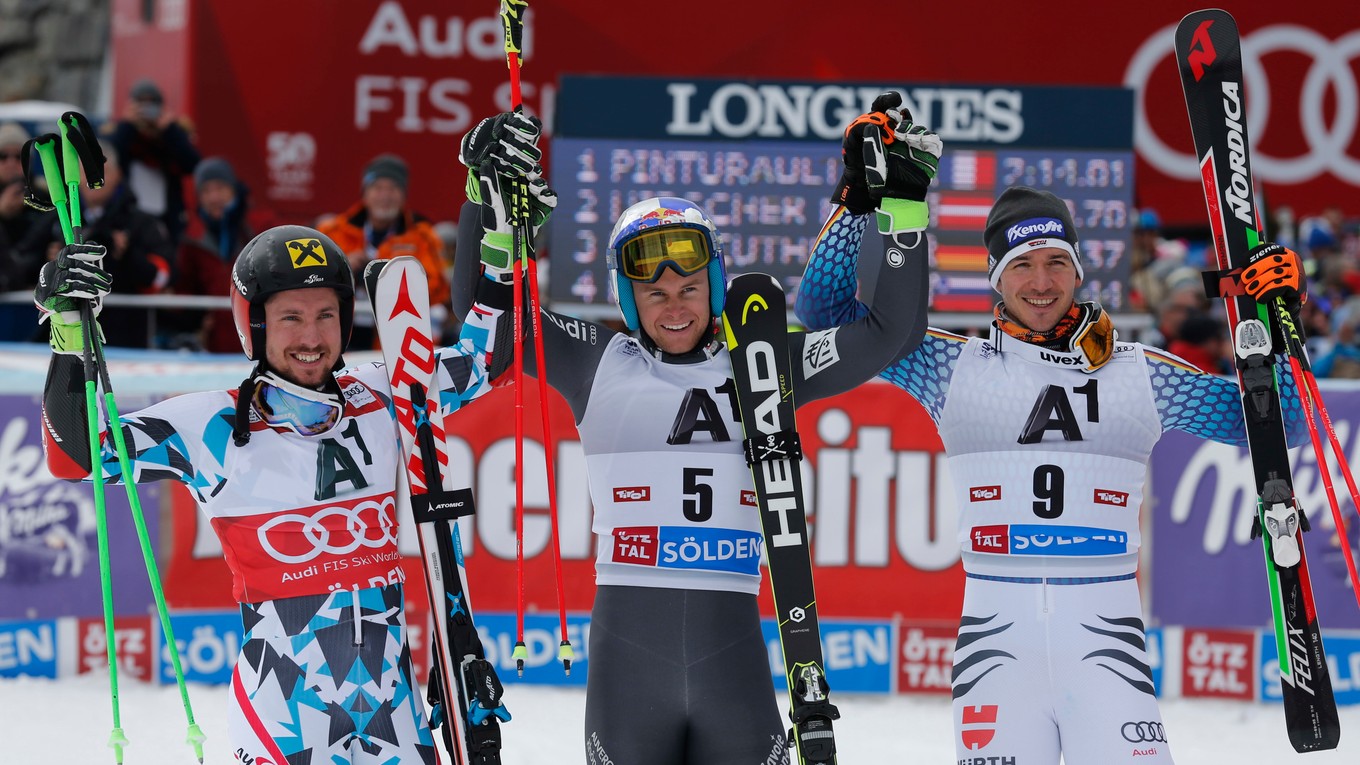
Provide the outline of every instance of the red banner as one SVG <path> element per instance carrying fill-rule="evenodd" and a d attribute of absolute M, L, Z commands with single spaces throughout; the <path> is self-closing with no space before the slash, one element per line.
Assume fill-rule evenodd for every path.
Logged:
<path fill-rule="evenodd" d="M 1188 697 L 1230 698 L 1249 701 L 1255 699 L 1255 632 L 1244 631 L 1188 629 L 1184 630 L 1182 662 L 1182 695 Z"/>
<path fill-rule="evenodd" d="M 810 466 L 806 487 L 820 610 L 826 616 L 954 621 L 960 609 L 963 583 L 954 522 L 954 502 L 938 473 L 940 442 L 926 413 L 901 390 L 877 381 L 835 398 L 811 403 L 799 411 L 799 425 Z M 452 469 L 476 490 L 475 532 L 463 537 L 473 599 L 477 609 L 511 611 L 516 606 L 514 503 L 513 389 L 502 387 L 449 421 Z M 550 407 L 554 435 L 563 565 L 568 610 L 589 611 L 594 597 L 594 540 L 584 458 L 568 406 L 554 393 Z M 173 547 L 164 591 L 176 608 L 231 608 L 231 580 L 212 529 L 202 521 L 188 493 L 177 487 L 173 493 Z M 555 613 L 547 492 L 535 386 L 526 387 L 529 441 L 525 446 L 527 609 Z M 414 536 L 406 522 L 399 540 L 403 568 L 413 586 L 422 583 Z M 767 587 L 761 594 L 765 614 L 772 613 Z"/>
<path fill-rule="evenodd" d="M 225 154 L 256 193 L 256 202 L 298 220 L 341 210 L 358 199 L 361 168 L 377 153 L 396 150 L 410 162 L 412 205 L 437 219 L 455 218 L 463 176 L 455 161 L 457 140 L 479 117 L 510 108 L 509 83 L 495 1 L 452 4 L 430 0 L 352 0 L 341 5 L 323 0 L 221 0 L 149 4 L 135 0 L 114 0 L 113 13 L 116 113 L 135 79 L 153 76 L 165 88 L 168 108 L 191 116 L 204 154 Z M 1041 9 L 1019 3 L 990 6 L 983 20 L 970 3 L 875 6 L 874 23 L 886 29 L 942 29 L 959 33 L 915 36 L 910 73 L 904 74 L 896 45 L 862 46 L 851 33 L 827 32 L 825 14 L 774 14 L 761 4 L 690 0 L 679 17 L 592 3 L 534 0 L 524 25 L 524 105 L 551 126 L 559 74 L 582 73 L 793 79 L 850 82 L 972 83 L 1127 86 L 1137 91 L 1138 204 L 1155 206 L 1169 222 L 1202 224 L 1204 213 L 1188 123 L 1172 54 L 1172 30 L 1186 8 L 1166 2 L 1132 13 L 1123 5 L 1060 0 Z M 1321 15 L 1310 5 L 1243 0 L 1232 7 L 1243 36 L 1254 171 L 1272 208 L 1287 204 L 1309 215 L 1354 195 L 1360 185 L 1360 135 L 1354 129 L 1357 96 L 1355 54 L 1360 5 L 1341 2 Z M 967 122 L 975 105 L 943 102 L 935 107 L 937 129 Z M 1015 56 L 1025 47 L 1043 47 L 1043 56 Z M 959 34 L 968 38 L 967 51 L 960 54 Z"/>

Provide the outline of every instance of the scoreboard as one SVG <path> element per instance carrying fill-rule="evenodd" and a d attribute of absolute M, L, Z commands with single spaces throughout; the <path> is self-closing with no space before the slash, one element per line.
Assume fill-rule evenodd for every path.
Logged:
<path fill-rule="evenodd" d="M 676 86 L 670 82 L 671 104 L 658 104 L 649 122 L 645 95 L 621 111 L 624 119 L 594 122 L 582 114 L 608 115 L 588 88 L 572 88 L 570 79 L 564 81 L 548 179 L 560 198 L 550 224 L 551 275 L 549 293 L 554 309 L 591 319 L 615 316 L 608 289 L 605 254 L 614 221 L 630 204 L 652 196 L 680 196 L 704 206 L 722 232 L 729 275 L 761 270 L 781 280 L 791 302 L 818 234 L 832 206 L 828 199 L 841 173 L 840 129 L 867 106 L 854 99 L 873 96 L 890 86 L 851 88 L 845 104 L 824 106 L 826 113 L 805 121 L 801 131 L 785 117 L 781 135 L 749 116 L 758 106 L 725 104 L 726 114 L 709 120 L 709 133 L 701 133 L 706 117 L 675 104 Z M 981 232 L 994 199 L 1008 186 L 1025 185 L 1051 191 L 1067 202 L 1080 235 L 1084 269 L 1083 299 L 1097 299 L 1113 314 L 1125 309 L 1133 193 L 1131 126 L 1122 147 L 1116 130 L 1112 146 L 1030 146 L 1022 131 L 1036 131 L 1022 110 L 1010 121 L 998 116 L 993 125 L 1021 124 L 1021 134 L 990 130 L 1009 144 L 986 140 L 988 127 L 963 124 L 943 106 L 933 109 L 915 90 L 898 88 L 906 93 L 920 122 L 939 131 L 946 145 L 938 176 L 929 193 L 931 223 L 927 235 L 931 264 L 931 311 L 987 313 L 998 297 L 988 284 Z M 755 124 L 750 135 L 716 129 L 724 125 Z M 1065 93 L 1062 100 L 1079 116 L 1080 99 Z M 866 250 L 880 245 L 871 228 L 864 237 Z M 1031 88 L 1017 90 L 1021 109 Z M 620 134 L 620 125 L 634 128 L 639 136 Z M 1091 108 L 1108 116 L 1108 104 Z M 1125 97 L 1123 89 L 1076 89 L 1110 91 Z M 570 99 L 580 90 L 582 105 Z"/>

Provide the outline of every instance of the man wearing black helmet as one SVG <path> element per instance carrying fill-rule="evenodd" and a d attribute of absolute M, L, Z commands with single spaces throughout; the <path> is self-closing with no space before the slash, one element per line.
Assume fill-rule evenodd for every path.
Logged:
<path fill-rule="evenodd" d="M 232 311 L 245 355 L 258 363 L 239 389 L 185 394 L 121 418 L 136 481 L 177 480 L 186 485 L 221 541 L 246 632 L 232 680 L 228 749 L 242 762 L 435 763 L 435 751 L 421 700 L 411 679 L 396 536 L 396 482 L 400 462 L 389 386 L 384 367 L 375 363 L 341 371 L 354 317 L 354 283 L 346 255 L 326 236 L 302 226 L 280 226 L 262 233 L 245 246 L 232 268 Z M 66 246 L 42 271 L 35 299 L 51 328 L 52 357 L 44 398 L 44 444 L 50 471 L 59 478 L 78 479 L 91 475 L 81 357 L 85 338 L 79 321 L 80 301 L 88 301 L 96 314 L 111 282 L 102 268 L 103 245 Z M 453 410 L 488 390 L 480 360 L 486 352 L 469 342 L 439 350 L 438 381 L 440 405 Z M 119 479 L 117 457 L 106 438 L 100 469 L 111 482 Z"/>
<path fill-rule="evenodd" d="M 1097 303 L 1076 300 L 1083 274 L 1078 235 L 1066 202 L 1049 192 L 1013 186 L 1002 193 L 990 211 L 984 233 L 990 282 L 1001 296 L 988 334 L 971 338 L 933 329 L 879 375 L 915 397 L 938 426 L 952 480 L 966 583 L 952 678 L 954 742 L 959 763 L 1014 762 L 1038 765 L 1172 762 L 1148 666 L 1136 573 L 1139 543 L 1138 515 L 1151 448 L 1168 428 L 1239 446 L 1246 443 L 1238 386 L 1154 347 L 1118 342 L 1109 318 Z M 818 242 L 795 302 L 797 314 L 811 328 L 840 323 L 865 312 L 855 298 L 858 239 Z M 1298 305 L 1303 287 L 1296 254 L 1270 243 L 1257 248 L 1242 278 L 1249 294 L 1264 302 L 1279 296 Z M 868 130 L 897 130 L 911 121 L 899 99 L 858 120 Z M 1295 439 L 1303 428 L 1297 406 L 1287 413 Z M 1155 730 L 1153 736 L 1131 737 L 1128 724 Z M 871 278 L 877 263 L 860 262 L 861 276 Z M 850 170 L 842 187 L 861 183 Z M 833 200 L 851 206 L 849 195 Z M 849 212 L 867 218 L 863 207 Z"/>
<path fill-rule="evenodd" d="M 730 358 L 718 331 L 726 287 L 721 233 L 704 207 L 689 199 L 663 196 L 639 201 L 621 212 L 606 247 L 611 292 L 632 335 L 544 310 L 542 326 L 547 380 L 571 406 L 585 453 L 597 541 L 596 598 L 592 609 L 584 738 L 588 762 L 663 765 L 771 765 L 786 762 L 786 748 L 757 607 L 762 539 L 751 473 L 743 457 Z M 924 194 L 941 151 L 937 136 L 917 135 L 927 150 L 913 174 L 903 172 L 907 158 L 895 151 L 875 198 L 886 261 L 869 316 L 817 333 L 787 335 L 798 404 L 844 392 L 875 375 L 900 346 L 914 347 L 925 327 L 924 297 L 925 248 L 920 237 L 898 238 L 900 233 L 925 227 Z M 532 199 L 534 226 L 543 224 L 556 201 L 537 167 L 539 123 L 519 113 L 486 119 L 464 138 L 459 156 L 469 168 L 469 202 L 461 215 L 459 252 L 481 251 L 481 262 L 459 258 L 454 297 L 475 293 L 479 313 L 510 308 L 513 234 L 506 218 L 505 177 L 524 179 Z M 865 223 L 836 214 L 822 228 L 821 239 L 842 239 Z M 534 375 L 534 353 L 525 353 L 526 371 Z"/>

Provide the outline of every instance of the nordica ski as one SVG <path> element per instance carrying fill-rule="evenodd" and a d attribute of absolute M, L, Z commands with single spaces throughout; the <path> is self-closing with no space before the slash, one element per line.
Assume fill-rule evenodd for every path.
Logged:
<path fill-rule="evenodd" d="M 1205 280 L 1211 292 L 1220 291 L 1227 304 L 1249 447 L 1259 499 L 1254 529 L 1287 529 L 1283 534 L 1262 533 L 1273 616 L 1286 721 L 1291 744 L 1299 753 L 1337 747 L 1340 728 L 1301 536 L 1306 524 L 1295 499 L 1285 437 L 1276 362 L 1284 349 L 1278 316 L 1245 295 L 1230 277 L 1246 266 L 1250 250 L 1262 241 L 1250 165 L 1239 33 L 1233 17 L 1223 10 L 1201 10 L 1185 16 L 1175 33 L 1176 54 L 1198 158 L 1220 271 Z M 1296 511 L 1298 523 L 1288 523 Z"/>
<path fill-rule="evenodd" d="M 430 700 L 435 707 L 431 722 L 433 728 L 443 723 L 445 744 L 458 765 L 499 765 L 501 744 L 500 723 L 511 718 L 501 699 L 503 690 L 493 666 L 487 659 L 473 621 L 457 519 L 475 512 L 470 488 L 457 489 L 448 471 L 448 456 L 438 395 L 436 355 L 431 333 L 426 275 L 418 260 L 409 256 L 371 262 L 365 273 L 365 282 L 374 310 L 398 422 L 405 466 L 398 493 L 399 513 L 409 495 L 409 506 L 416 523 L 428 595 L 435 629 Z"/>
<path fill-rule="evenodd" d="M 824 667 L 810 555 L 800 467 L 801 448 L 796 426 L 787 334 L 785 293 L 775 279 L 765 274 L 748 274 L 733 278 L 726 296 L 723 320 L 745 439 L 745 458 L 752 469 L 790 699 L 793 727 L 789 735 L 801 763 L 836 763 L 832 721 L 839 718 L 839 710 L 830 702 Z"/>

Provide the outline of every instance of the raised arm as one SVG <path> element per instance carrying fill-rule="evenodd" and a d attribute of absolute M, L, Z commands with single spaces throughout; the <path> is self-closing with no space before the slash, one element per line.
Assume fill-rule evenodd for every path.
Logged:
<path fill-rule="evenodd" d="M 925 194 L 936 173 L 942 146 L 939 136 L 911 122 L 910 113 L 900 109 L 901 95 L 887 92 L 874 101 L 874 110 L 850 123 L 842 143 L 845 170 L 832 198 L 839 204 L 823 228 L 795 303 L 798 316 L 820 332 L 792 339 L 804 362 L 793 374 L 803 376 L 799 400 L 810 400 L 845 391 L 877 374 L 890 363 L 917 348 L 925 334 L 928 296 L 928 257 L 924 231 L 930 219 Z M 857 263 L 868 215 L 872 210 L 878 235 L 883 239 L 882 255 L 871 256 L 873 262 Z M 866 306 L 854 299 L 856 265 L 874 283 L 872 302 Z"/>

